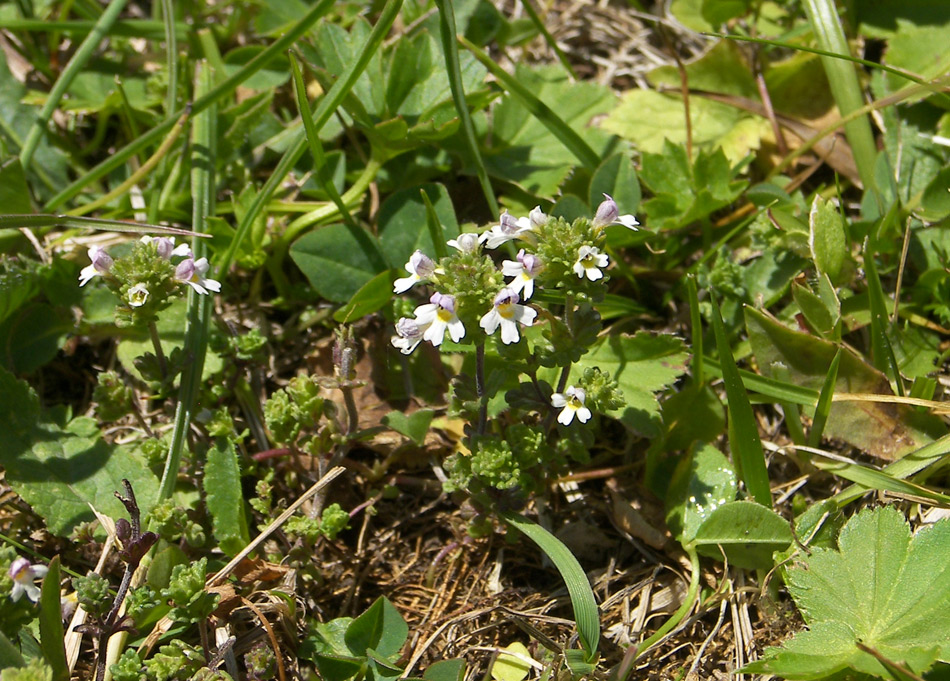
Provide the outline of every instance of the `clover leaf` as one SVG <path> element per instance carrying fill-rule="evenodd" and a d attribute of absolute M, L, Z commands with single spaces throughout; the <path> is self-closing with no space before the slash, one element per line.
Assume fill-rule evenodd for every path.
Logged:
<path fill-rule="evenodd" d="M 778 648 L 769 648 L 762 659 L 745 667 L 744 672 L 769 673 L 793 680 L 822 679 L 844 670 L 886 678 L 894 678 L 879 658 L 921 674 L 939 661 L 950 661 L 950 529 L 950 521 L 944 520 L 920 530 L 914 536 L 899 511 L 891 507 L 861 511 L 846 524 L 839 536 L 839 550 L 817 548 L 787 575 L 788 588 L 809 627 Z"/>

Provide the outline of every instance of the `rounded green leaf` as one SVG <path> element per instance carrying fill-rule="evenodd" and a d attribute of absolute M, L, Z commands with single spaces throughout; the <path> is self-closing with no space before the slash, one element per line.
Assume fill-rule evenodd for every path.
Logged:
<path fill-rule="evenodd" d="M 683 458 L 675 469 L 666 498 L 666 523 L 679 543 L 691 543 L 702 523 L 719 507 L 734 500 L 737 492 L 737 477 L 731 463 L 721 452 L 711 445 L 704 444 Z"/>
<path fill-rule="evenodd" d="M 769 569 L 773 565 L 772 554 L 788 547 L 793 538 L 788 522 L 779 515 L 762 505 L 751 501 L 736 501 L 724 505 L 712 512 L 700 526 L 693 541 L 699 552 L 705 555 L 722 558 L 723 553 L 730 564 L 747 569 Z"/>

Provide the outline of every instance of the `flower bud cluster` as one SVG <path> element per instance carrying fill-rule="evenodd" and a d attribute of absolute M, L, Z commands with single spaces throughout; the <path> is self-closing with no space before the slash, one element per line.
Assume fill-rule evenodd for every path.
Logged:
<path fill-rule="evenodd" d="M 594 289 L 594 281 L 602 285 L 609 259 L 603 251 L 605 226 L 616 223 L 635 230 L 638 223 L 632 215 L 620 216 L 616 203 L 606 195 L 592 220 L 581 218 L 571 222 L 545 215 L 538 206 L 525 217 L 516 218 L 504 211 L 498 223 L 480 235 L 466 233 L 446 243 L 457 251 L 437 262 L 417 249 L 404 266 L 409 276 L 395 280 L 394 293 L 405 293 L 418 284 L 429 284 L 435 289 L 428 302 L 415 309 L 413 318 L 403 317 L 398 320 L 392 344 L 404 354 L 410 354 L 423 340 L 439 347 L 447 335 L 456 343 L 474 334 L 476 325 L 489 337 L 499 330 L 502 344 L 508 345 L 520 342 L 522 327 L 532 326 L 538 317 L 538 310 L 526 303 L 540 287 L 561 288 L 567 293 L 589 298 L 602 292 L 602 287 Z M 499 269 L 484 249 L 495 249 L 510 241 L 518 241 L 521 247 L 514 260 L 504 260 Z"/>
<path fill-rule="evenodd" d="M 98 246 L 89 247 L 88 254 L 91 264 L 82 269 L 79 276 L 79 285 L 83 286 L 99 275 L 117 295 L 121 301 L 117 309 L 117 323 L 132 326 L 153 321 L 157 313 L 169 305 L 171 296 L 180 295 L 188 287 L 205 296 L 211 292 L 221 292 L 221 283 L 207 277 L 210 267 L 206 258 L 195 259 L 191 248 L 186 244 L 175 245 L 175 237 L 157 237 L 143 236 L 141 240 L 133 245 L 132 251 L 125 257 L 115 260 L 103 249 Z"/>

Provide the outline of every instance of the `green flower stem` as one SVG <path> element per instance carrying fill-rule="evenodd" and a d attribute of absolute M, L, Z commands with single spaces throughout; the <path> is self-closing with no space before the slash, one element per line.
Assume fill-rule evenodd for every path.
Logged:
<path fill-rule="evenodd" d="M 682 622 L 682 621 L 693 608 L 698 598 L 699 592 L 700 569 L 699 560 L 695 547 L 688 546 L 684 547 L 690 560 L 691 566 L 690 582 L 685 600 L 678 610 L 652 635 L 639 644 L 636 658 L 642 657 L 651 647 L 657 643 Z"/>
<path fill-rule="evenodd" d="M 487 401 L 485 395 L 485 378 L 484 374 L 485 354 L 485 347 L 484 340 L 476 344 L 476 366 L 475 371 L 476 389 L 476 393 L 479 403 L 479 416 L 477 429 L 477 433 L 482 436 L 485 432 L 487 421 Z"/>
<path fill-rule="evenodd" d="M 153 344 L 163 380 L 167 379 L 168 373 L 167 362 L 161 344 L 156 324 L 154 321 L 149 321 L 148 327 L 151 340 Z"/>
<path fill-rule="evenodd" d="M 32 158 L 44 134 L 49 120 L 76 76 L 81 72 L 124 8 L 128 0 L 112 0 L 63 71 L 51 90 L 43 107 L 28 133 L 19 157 L 24 170 L 29 168 Z"/>

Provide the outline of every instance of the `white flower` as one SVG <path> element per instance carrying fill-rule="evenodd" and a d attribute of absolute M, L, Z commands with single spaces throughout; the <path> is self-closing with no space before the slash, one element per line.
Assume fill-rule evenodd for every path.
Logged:
<path fill-rule="evenodd" d="M 90 281 L 93 277 L 107 273 L 113 264 L 113 260 L 106 252 L 106 251 L 98 246 L 93 245 L 88 250 L 88 255 L 91 261 L 90 265 L 82 269 L 79 276 L 79 285 L 83 286 Z"/>
<path fill-rule="evenodd" d="M 393 289 L 395 293 L 402 293 L 408 290 L 415 284 L 430 277 L 436 271 L 436 263 L 420 250 L 416 250 L 412 255 L 404 267 L 410 275 L 410 277 L 400 278 L 395 281 Z"/>
<path fill-rule="evenodd" d="M 455 298 L 450 295 L 436 292 L 430 298 L 430 303 L 417 307 L 414 313 L 416 318 L 415 323 L 424 328 L 423 339 L 428 341 L 435 346 L 439 346 L 443 342 L 446 329 L 454 342 L 459 342 L 465 335 L 465 327 L 458 317 L 455 310 Z"/>
<path fill-rule="evenodd" d="M 393 346 L 399 349 L 402 354 L 407 355 L 411 353 L 419 343 L 423 340 L 423 336 L 426 329 L 416 321 L 408 318 L 403 317 L 399 319 L 396 325 L 397 336 L 392 337 L 391 342 Z"/>
<path fill-rule="evenodd" d="M 595 228 L 604 227 L 610 224 L 619 224 L 636 231 L 639 223 L 635 217 L 631 214 L 619 215 L 619 210 L 615 201 L 607 194 L 602 195 L 606 198 L 598 207 L 592 223 Z"/>
<path fill-rule="evenodd" d="M 522 248 L 516 256 L 517 261 L 505 260 L 502 264 L 502 274 L 507 277 L 515 277 L 508 284 L 508 288 L 522 295 L 525 300 L 530 299 L 534 291 L 534 281 L 543 266 L 541 260 L 535 255 L 526 253 Z"/>
<path fill-rule="evenodd" d="M 187 258 L 177 265 L 174 278 L 185 283 L 193 288 L 197 293 L 205 295 L 210 291 L 221 292 L 221 284 L 216 280 L 204 278 L 209 269 L 209 264 L 206 258 L 202 257 L 196 261 L 191 258 Z"/>
<path fill-rule="evenodd" d="M 584 389 L 570 386 L 566 389 L 565 394 L 557 393 L 553 393 L 551 403 L 554 407 L 562 409 L 557 418 L 558 422 L 566 426 L 570 425 L 576 415 L 578 419 L 581 423 L 586 423 L 592 416 L 590 409 L 585 406 L 586 393 Z"/>
<path fill-rule="evenodd" d="M 480 327 L 490 336 L 500 325 L 502 342 L 506 344 L 517 343 L 520 339 L 517 323 L 530 327 L 538 313 L 530 307 L 519 304 L 519 294 L 511 288 L 505 287 L 494 298 L 493 308 L 480 319 Z"/>
<path fill-rule="evenodd" d="M 447 245 L 451 246 L 464 253 L 470 253 L 475 251 L 479 245 L 485 239 L 473 233 L 462 233 L 455 239 L 447 240 Z"/>
<path fill-rule="evenodd" d="M 175 246 L 175 237 L 151 237 L 146 235 L 141 238 L 143 244 L 154 243 L 159 256 L 167 260 L 174 256 L 180 256 L 190 258 L 194 256 L 189 245 L 185 243 Z"/>
<path fill-rule="evenodd" d="M 600 252 L 599 248 L 585 245 L 580 247 L 578 251 L 578 259 L 573 268 L 578 277 L 582 278 L 586 275 L 589 280 L 593 281 L 601 279 L 603 275 L 600 268 L 606 267 L 608 263 L 608 256 Z"/>
<path fill-rule="evenodd" d="M 144 284 L 138 283 L 130 288 L 127 293 L 127 298 L 128 302 L 131 307 L 141 307 L 146 303 L 149 296 L 149 290 Z"/>
<path fill-rule="evenodd" d="M 484 241 L 487 248 L 493 249 L 508 241 L 518 238 L 526 232 L 530 232 L 534 227 L 530 218 L 523 217 L 516 219 L 505 210 L 500 216 L 499 223 L 484 233 L 481 238 Z"/>
<path fill-rule="evenodd" d="M 23 557 L 18 557 L 12 562 L 7 575 L 14 581 L 10 596 L 13 601 L 17 601 L 25 594 L 30 601 L 37 602 L 40 597 L 40 590 L 33 582 L 47 575 L 48 567 L 40 565 L 32 565 L 29 560 Z"/>

